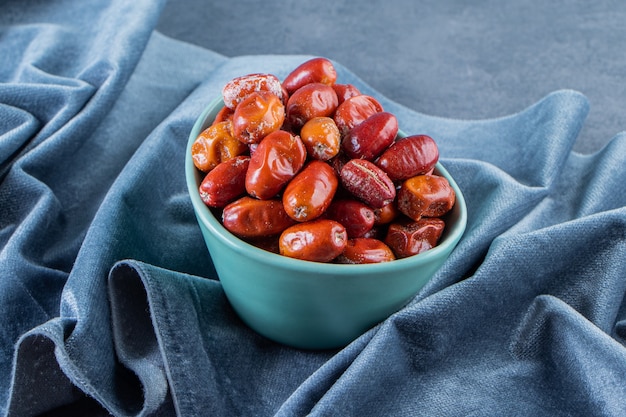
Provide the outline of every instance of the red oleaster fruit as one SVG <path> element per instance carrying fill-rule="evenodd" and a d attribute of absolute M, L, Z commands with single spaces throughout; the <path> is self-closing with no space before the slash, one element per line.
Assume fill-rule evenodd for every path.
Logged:
<path fill-rule="evenodd" d="M 326 210 L 332 201 L 338 186 L 338 180 L 334 170 L 329 164 L 318 160 L 312 160 L 290 181 L 284 190 L 282 200 L 287 214 L 295 220 L 300 221 L 307 221 L 315 219 L 322 215 Z"/>
<path fill-rule="evenodd" d="M 222 223 L 227 230 L 236 235 L 243 238 L 254 238 L 265 237 L 279 234 L 296 222 L 289 217 L 285 211 L 281 200 L 277 199 L 265 200 L 259 200 L 248 196 L 244 196 L 236 200 L 224 207 L 222 214 Z"/>
<path fill-rule="evenodd" d="M 231 202 L 245 193 L 245 178 L 249 164 L 250 157 L 246 156 L 239 156 L 223 162 L 219 164 L 205 176 L 199 188 L 201 198 L 205 204 L 211 207 L 221 208 Z"/>
<path fill-rule="evenodd" d="M 321 83 L 331 86 L 337 81 L 337 74 L 333 64 L 329 59 L 321 57 L 317 57 L 304 62 L 287 75 L 282 84 L 288 93 L 292 94 L 297 90 L 305 85 L 313 83 Z"/>
<path fill-rule="evenodd" d="M 372 162 L 364 159 L 352 159 L 345 164 L 341 170 L 340 175 L 342 186 L 356 197 L 375 209 L 380 208 L 393 201 L 396 196 L 395 186 L 384 171 L 383 171 Z"/>
<path fill-rule="evenodd" d="M 362 264 L 388 262 L 396 259 L 396 258 L 392 250 L 383 242 L 374 238 L 369 238 L 361 237 L 359 238 L 349 239 L 343 252 L 337 259 L 337 263 L 354 264 Z"/>
<path fill-rule="evenodd" d="M 306 159 L 306 149 L 299 137 L 283 130 L 279 130 L 268 135 L 260 142 L 252 154 L 245 182 L 247 193 L 254 197 L 261 199 L 267 199 L 275 197 L 303 166 Z"/>
<path fill-rule="evenodd" d="M 344 226 L 335 221 L 326 219 L 317 219 L 315 220 L 301 223 L 291 226 L 284 230 L 279 239 L 279 246 L 280 254 L 286 256 L 304 260 L 320 262 L 328 262 L 334 259 L 342 253 L 346 245 L 347 239 L 347 234 Z"/>
<path fill-rule="evenodd" d="M 419 220 L 422 216 L 427 217 L 439 217 L 445 214 L 454 206 L 455 200 L 455 192 L 445 177 L 426 174 L 428 175 L 420 175 L 410 178 L 403 182 L 398 192 L 397 199 L 397 206 L 399 211 L 414 220 Z"/>
<path fill-rule="evenodd" d="M 252 93 L 236 106 L 232 119 L 232 123 L 233 135 L 242 142 L 246 144 L 258 143 L 268 134 L 280 129 L 285 119 L 285 108 L 280 98 L 271 92 L 265 91 L 260 91 Z"/>
<path fill-rule="evenodd" d="M 407 179 L 412 177 L 430 172 L 435 166 L 438 160 L 439 156 L 438 148 L 435 142 L 430 136 L 424 135 L 414 135 L 399 140 L 389 146 L 380 156 L 376 162 L 377 166 L 383 169 L 389 176 L 394 181 Z"/>
<path fill-rule="evenodd" d="M 255 73 L 234 78 L 225 85 L 222 90 L 222 96 L 226 108 L 234 110 L 240 102 L 247 98 L 251 93 L 261 91 L 268 91 L 274 94 L 278 97 L 282 97 L 283 93 L 282 86 L 279 79 L 275 76 L 271 74 L 265 74 Z"/>
<path fill-rule="evenodd" d="M 306 122 L 315 117 L 328 117 L 333 114 L 338 105 L 338 100 L 336 92 L 331 86 L 320 83 L 314 83 L 305 85 L 291 94 L 286 106 L 286 119 L 289 125 L 295 129 L 300 129 Z"/>
<path fill-rule="evenodd" d="M 368 160 L 372 160 L 378 156 L 392 144 L 398 132 L 398 123 L 396 118 L 393 114 L 386 112 L 380 112 L 374 114 L 350 130 L 342 139 L 342 148 L 347 155 L 351 158 L 359 158 Z"/>
<path fill-rule="evenodd" d="M 438 218 L 423 218 L 415 222 L 399 223 L 393 223 L 389 226 L 387 234 L 384 241 L 393 251 L 397 258 L 404 258 L 424 252 L 436 246 L 445 227 L 444 221 Z"/>

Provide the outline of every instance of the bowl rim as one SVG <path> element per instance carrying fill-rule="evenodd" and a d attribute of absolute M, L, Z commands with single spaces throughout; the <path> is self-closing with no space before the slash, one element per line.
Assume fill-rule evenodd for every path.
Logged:
<path fill-rule="evenodd" d="M 223 100 L 215 97 L 205 108 L 195 122 L 190 132 L 185 150 L 185 174 L 187 187 L 197 219 L 221 242 L 242 255 L 263 263 L 280 264 L 280 268 L 317 273 L 324 276 L 327 272 L 334 275 L 352 275 L 358 272 L 363 272 L 380 274 L 407 268 L 417 267 L 439 257 L 446 252 L 451 252 L 460 240 L 465 231 L 467 223 L 467 206 L 463 195 L 457 183 L 441 163 L 437 162 L 435 169 L 448 180 L 456 195 L 455 205 L 459 212 L 458 220 L 448 229 L 444 231 L 444 238 L 434 247 L 422 253 L 388 262 L 367 264 L 348 264 L 326 263 L 295 259 L 259 248 L 241 239 L 226 229 L 201 199 L 198 191 L 199 183 L 195 177 L 200 173 L 192 162 L 191 149 L 193 143 L 202 130 L 211 112 L 223 105 Z"/>

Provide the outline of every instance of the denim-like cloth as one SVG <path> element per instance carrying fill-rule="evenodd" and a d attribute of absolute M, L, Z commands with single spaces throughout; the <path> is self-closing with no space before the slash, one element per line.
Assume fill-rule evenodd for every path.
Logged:
<path fill-rule="evenodd" d="M 442 162 L 457 181 L 467 200 L 469 219 L 465 235 L 442 269 L 407 306 L 341 350 L 302 351 L 269 341 L 246 327 L 227 304 L 196 222 L 186 188 L 183 161 L 188 134 L 196 118 L 230 78 L 253 72 L 270 72 L 282 77 L 310 56 L 223 56 L 152 32 L 162 4 L 146 0 L 114 2 L 6 2 L 0 15 L 0 275 L 0 407 L 3 415 L 230 416 L 626 416 L 626 192 L 626 135 L 620 133 L 596 154 L 582 155 L 570 151 L 588 112 L 587 98 L 575 91 L 559 90 L 512 116 L 480 121 L 442 119 L 414 112 L 377 93 L 340 62 L 336 62 L 340 80 L 378 98 L 386 109 L 396 115 L 404 132 L 429 134 L 438 142 Z"/>

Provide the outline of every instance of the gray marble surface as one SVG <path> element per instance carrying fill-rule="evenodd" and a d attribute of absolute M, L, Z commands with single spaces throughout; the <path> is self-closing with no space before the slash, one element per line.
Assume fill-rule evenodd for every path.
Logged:
<path fill-rule="evenodd" d="M 573 150 L 584 153 L 595 152 L 619 132 L 626 130 L 626 53 L 626 1 L 587 2 L 582 0 L 530 1 L 508 2 L 493 0 L 469 2 L 457 0 L 429 1 L 394 0 L 358 2 L 343 0 L 301 2 L 285 0 L 261 2 L 250 0 L 223 2 L 210 2 L 198 0 L 170 0 L 163 11 L 157 29 L 163 34 L 201 46 L 227 56 L 258 54 L 309 54 L 325 56 L 341 63 L 387 97 L 420 112 L 449 118 L 476 119 L 499 117 L 519 111 L 557 89 L 576 89 L 589 98 L 590 112 Z"/>

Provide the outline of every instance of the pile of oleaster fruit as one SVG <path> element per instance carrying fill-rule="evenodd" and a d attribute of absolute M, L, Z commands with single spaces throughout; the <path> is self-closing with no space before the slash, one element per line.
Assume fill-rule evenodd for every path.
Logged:
<path fill-rule="evenodd" d="M 338 84 L 336 70 L 327 58 L 313 58 L 294 69 L 282 82 L 273 74 L 250 74 L 233 79 L 224 86 L 222 96 L 225 105 L 210 126 L 199 135 L 191 147 L 194 165 L 206 175 L 199 188 L 200 197 L 214 212 L 228 231 L 251 244 L 287 256 L 310 261 L 354 264 L 384 262 L 407 257 L 426 251 L 437 244 L 445 227 L 441 217 L 455 205 L 455 194 L 446 178 L 433 172 L 439 157 L 438 147 L 433 139 L 426 135 L 399 136 L 396 116 L 384 110 L 377 100 L 361 93 L 352 84 Z"/>

